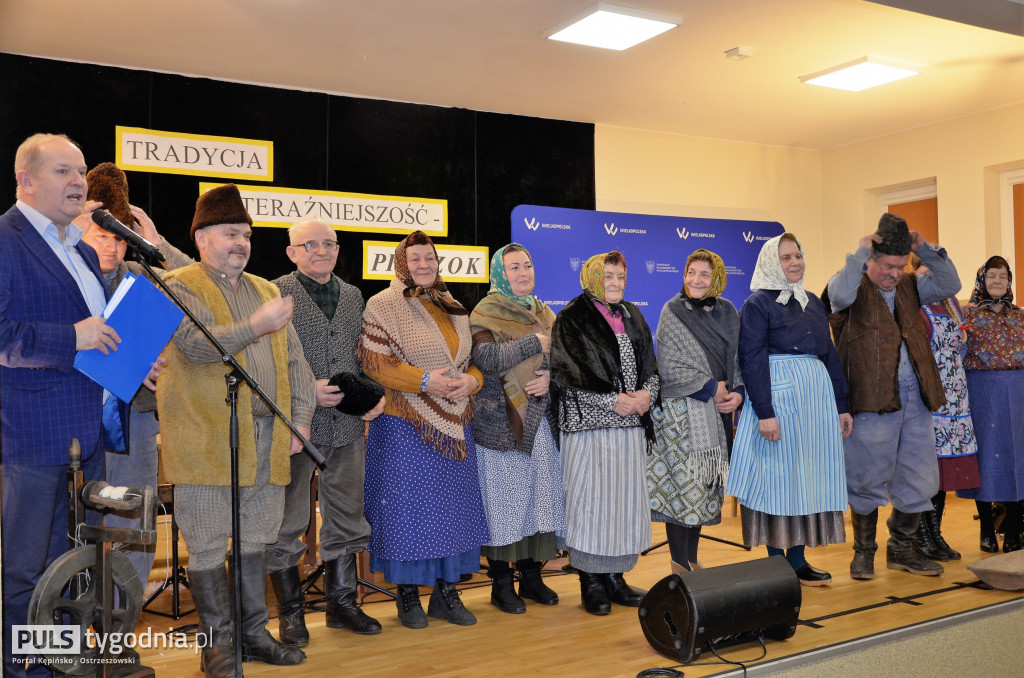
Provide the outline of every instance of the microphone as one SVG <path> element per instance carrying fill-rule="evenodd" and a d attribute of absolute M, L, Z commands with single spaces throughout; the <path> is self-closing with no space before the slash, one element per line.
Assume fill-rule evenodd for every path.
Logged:
<path fill-rule="evenodd" d="M 165 257 L 158 248 L 143 237 L 121 222 L 107 211 L 102 209 L 98 209 L 92 212 L 92 219 L 99 227 L 121 238 L 134 250 L 151 259 L 158 261 L 165 261 Z"/>

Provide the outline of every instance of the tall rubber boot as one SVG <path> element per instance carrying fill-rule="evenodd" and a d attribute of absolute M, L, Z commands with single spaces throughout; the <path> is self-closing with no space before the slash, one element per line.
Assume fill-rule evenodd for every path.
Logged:
<path fill-rule="evenodd" d="M 850 576 L 856 580 L 870 580 L 874 578 L 874 557 L 877 550 L 876 532 L 878 513 L 878 508 L 867 514 L 858 514 L 853 511 L 851 506 L 851 521 L 854 534 L 854 557 L 850 566 Z"/>
<path fill-rule="evenodd" d="M 234 655 L 232 641 L 231 604 L 228 595 L 227 581 L 224 567 L 207 570 L 188 569 L 189 588 L 200 620 L 199 631 L 202 637 L 197 637 L 197 644 L 202 642 L 201 669 L 207 678 L 234 678 L 235 674 Z"/>

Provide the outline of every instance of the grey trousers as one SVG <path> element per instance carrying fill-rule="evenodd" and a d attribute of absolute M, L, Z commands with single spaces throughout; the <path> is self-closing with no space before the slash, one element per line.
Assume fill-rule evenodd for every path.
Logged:
<path fill-rule="evenodd" d="M 859 413 L 855 416 L 852 435 L 844 441 L 845 462 L 849 503 L 854 513 L 867 514 L 891 502 L 895 509 L 909 514 L 932 510 L 931 498 L 938 492 L 939 476 L 932 415 L 921 399 L 918 384 L 914 383 L 900 383 L 901 410 L 887 414 Z"/>
<path fill-rule="evenodd" d="M 365 440 L 359 438 L 350 444 L 340 447 L 318 447 L 326 462 L 325 468 L 319 471 L 318 501 L 321 519 L 319 555 L 324 562 L 363 551 L 369 541 L 370 526 L 364 516 Z M 298 454 L 291 457 L 291 482 L 286 491 L 284 516 L 276 543 L 267 548 L 267 570 L 273 572 L 296 566 L 306 551 L 306 545 L 300 539 L 309 524 L 310 486 L 314 465 L 308 455 Z"/>
<path fill-rule="evenodd" d="M 206 570 L 223 567 L 231 534 L 231 486 L 175 485 L 175 512 L 177 521 L 189 552 L 189 569 Z M 270 450 L 274 417 L 254 417 L 257 459 L 257 473 L 254 485 L 240 488 L 240 531 L 241 553 L 259 553 L 275 541 L 280 528 L 284 507 L 285 487 L 269 485 Z M 226 439 L 224 454 L 229 454 Z"/>

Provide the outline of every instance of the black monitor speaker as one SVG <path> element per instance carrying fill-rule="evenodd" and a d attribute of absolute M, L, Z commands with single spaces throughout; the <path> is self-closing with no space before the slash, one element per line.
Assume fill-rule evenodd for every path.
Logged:
<path fill-rule="evenodd" d="M 759 635 L 776 640 L 784 640 L 794 636 L 802 599 L 799 581 L 785 558 L 778 556 L 757 560 L 669 575 L 649 590 L 639 609 L 639 619 L 645 636 L 653 648 L 665 656 L 687 663 L 694 660 L 711 645 L 717 647 L 755 640 Z"/>

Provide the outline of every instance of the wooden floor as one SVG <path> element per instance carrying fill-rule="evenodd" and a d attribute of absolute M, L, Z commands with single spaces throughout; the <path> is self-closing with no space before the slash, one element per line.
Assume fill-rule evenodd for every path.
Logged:
<path fill-rule="evenodd" d="M 460 586 L 464 603 L 480 620 L 476 626 L 459 627 L 433 619 L 427 629 L 413 630 L 400 626 L 393 601 L 376 592 L 365 596 L 364 610 L 384 625 L 381 635 L 363 636 L 325 627 L 323 612 L 311 612 L 306 617 L 311 636 L 307 660 L 297 667 L 278 667 L 245 663 L 245 675 L 344 676 L 351 678 L 567 675 L 634 677 L 643 669 L 680 663 L 656 653 L 646 641 L 635 609 L 614 606 L 611 614 L 601 618 L 584 613 L 580 602 L 578 578 L 559 572 L 565 561 L 552 561 L 546 581 L 562 597 L 559 606 L 545 607 L 528 602 L 526 614 L 506 615 L 489 604 L 489 581 L 481 575 Z M 884 553 L 886 508 L 879 519 L 880 552 L 876 557 L 876 579 L 866 582 L 849 579 L 852 533 L 847 522 L 847 543 L 807 551 L 810 563 L 833 574 L 832 586 L 802 589 L 803 601 L 797 633 L 787 641 L 769 641 L 766 661 L 1024 596 L 1024 592 L 989 590 L 965 566 L 988 556 L 979 550 L 977 522 L 973 520 L 974 503 L 950 497 L 943 532 L 950 544 L 963 553 L 963 560 L 949 563 L 942 577 L 922 577 L 886 569 Z M 192 650 L 142 651 L 143 663 L 155 669 L 158 676 L 200 676 L 198 658 Z M 662 547 L 643 557 L 626 579 L 635 586 L 648 588 L 670 573 L 668 547 Z M 767 556 L 762 547 L 751 552 L 702 538 L 699 557 L 707 568 Z M 198 621 L 194 613 L 175 621 L 145 612 L 137 630 L 165 631 Z M 711 675 L 735 668 L 706 653 L 684 670 L 688 677 Z M 739 518 L 726 517 L 721 525 L 706 529 L 705 534 L 740 542 Z M 726 648 L 721 655 L 736 662 L 754 659 L 762 653 L 757 643 Z M 154 602 L 153 609 L 169 610 L 171 595 L 167 590 Z M 663 527 L 655 523 L 655 543 L 663 539 Z M 184 610 L 192 606 L 188 591 L 182 594 Z M 276 634 L 276 621 L 268 626 Z"/>

